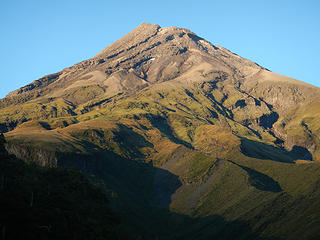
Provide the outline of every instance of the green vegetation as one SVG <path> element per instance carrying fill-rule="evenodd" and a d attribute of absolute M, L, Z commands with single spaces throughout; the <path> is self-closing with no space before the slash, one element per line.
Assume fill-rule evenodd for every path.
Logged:
<path fill-rule="evenodd" d="M 110 194 L 110 205 L 123 219 L 120 229 L 125 232 L 150 239 L 157 237 L 161 239 L 171 239 L 175 237 L 185 239 L 208 239 L 213 238 L 232 239 L 236 238 L 251 239 L 294 239 L 303 238 L 307 227 L 311 233 L 306 239 L 316 236 L 319 229 L 316 219 L 318 212 L 319 164 L 308 160 L 312 156 L 315 160 L 317 155 L 311 155 L 306 148 L 292 147 L 287 150 L 274 144 L 278 136 L 281 137 L 282 131 L 287 131 L 287 136 L 299 136 L 300 141 L 308 140 L 315 143 L 318 132 L 316 120 L 303 111 L 290 120 L 287 116 L 281 116 L 271 131 L 267 126 L 273 123 L 272 112 L 264 102 L 250 98 L 237 104 L 239 99 L 235 95 L 227 101 L 221 94 L 207 87 L 203 90 L 200 85 L 193 85 L 194 88 L 169 90 L 149 91 L 135 97 L 128 97 L 101 109 L 95 109 L 79 115 L 46 117 L 21 124 L 13 131 L 6 134 L 8 141 L 8 149 L 24 160 L 37 162 L 43 165 L 74 166 L 88 173 L 95 184 Z M 76 113 L 80 111 L 68 102 L 57 100 L 47 103 L 60 109 L 65 103 Z M 64 179 L 63 170 L 43 169 L 38 168 L 39 174 L 63 174 L 57 179 Z M 39 177 L 40 184 L 39 189 L 46 189 L 49 181 Z M 24 198 L 29 200 L 31 192 L 27 190 Z M 50 164 L 43 161 L 44 157 L 52 159 Z M 71 172 L 67 171 L 75 180 L 79 177 Z M 310 163 L 299 164 L 302 159 Z M 37 112 L 35 107 L 29 114 Z M 295 229 L 301 222 L 303 227 Z M 85 208 L 94 209 L 90 206 L 84 205 Z M 90 211 L 85 213 L 92 218 Z M 282 127 L 281 122 L 287 122 Z M 63 192 L 67 190 L 56 188 Z M 31 219 L 38 224 L 37 219 Z"/>
<path fill-rule="evenodd" d="M 75 239 L 117 239 L 117 230 L 121 220 L 111 211 L 105 194 L 99 189 L 91 184 L 84 175 L 75 170 L 58 168 L 43 168 L 33 164 L 27 164 L 19 160 L 12 156 L 7 155 L 3 148 L 3 139 L 1 139 L 0 172 L 1 185 L 0 186 L 0 219 L 1 239 Z"/>
<path fill-rule="evenodd" d="M 104 89 L 101 87 L 93 85 L 94 86 L 85 86 L 72 88 L 66 91 L 65 90 L 64 98 L 69 101 L 76 105 L 87 102 L 95 98 L 104 93 Z"/>

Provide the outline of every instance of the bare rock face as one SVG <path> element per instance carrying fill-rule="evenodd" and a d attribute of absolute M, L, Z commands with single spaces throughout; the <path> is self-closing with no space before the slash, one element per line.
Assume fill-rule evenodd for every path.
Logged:
<path fill-rule="evenodd" d="M 8 94 L 6 98 L 2 100 L 2 106 L 25 102 L 26 101 L 44 96 L 49 97 L 62 97 L 71 91 L 75 91 L 79 88 L 84 87 L 100 86 L 104 91 L 97 95 L 112 96 L 120 92 L 128 93 L 134 91 L 139 90 L 156 83 L 163 82 L 175 79 L 188 72 L 197 71 L 224 71 L 235 76 L 243 77 L 263 69 L 254 63 L 239 57 L 220 47 L 215 46 L 188 30 L 172 27 L 162 28 L 158 25 L 143 23 L 137 28 L 103 50 L 93 58 L 77 64 L 58 73 L 49 75 L 37 80 L 30 84 Z M 196 81 L 196 76 L 194 76 L 188 81 Z"/>
<path fill-rule="evenodd" d="M 269 97 L 266 99 L 276 105 L 281 105 L 281 99 L 289 94 L 294 97 L 290 97 L 288 104 L 293 104 L 297 101 L 304 100 L 304 94 L 300 90 L 298 81 L 287 78 L 292 84 L 282 91 L 271 86 L 259 87 L 260 84 L 269 85 L 271 81 L 278 81 L 283 76 L 276 76 L 265 69 L 250 61 L 240 57 L 221 47 L 216 46 L 198 36 L 189 30 L 173 27 L 162 28 L 158 25 L 144 23 L 119 40 L 107 47 L 94 57 L 77 64 L 58 73 L 52 74 L 39 79 L 28 85 L 10 93 L 0 102 L 2 107 L 18 103 L 22 103 L 39 97 L 54 98 L 78 93 L 80 89 L 84 88 L 95 97 L 113 96 L 121 92 L 128 94 L 164 82 L 171 81 L 187 84 L 196 81 L 202 81 L 207 80 L 211 72 L 218 71 L 225 72 L 229 77 L 229 82 L 239 86 L 245 85 L 247 91 L 254 91 L 258 87 L 258 94 Z M 80 102 L 82 103 L 93 99 L 88 97 Z M 93 91 L 97 86 L 101 88 L 100 92 Z"/>

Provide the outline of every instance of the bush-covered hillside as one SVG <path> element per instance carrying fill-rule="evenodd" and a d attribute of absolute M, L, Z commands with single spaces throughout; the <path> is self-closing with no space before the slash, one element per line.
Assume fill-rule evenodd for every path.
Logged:
<path fill-rule="evenodd" d="M 120 222 L 118 217 L 109 209 L 108 201 L 104 193 L 91 184 L 85 176 L 76 170 L 70 170 L 59 168 L 46 168 L 40 167 L 35 164 L 27 164 L 13 156 L 7 155 L 3 146 L 4 141 L 3 134 L 1 136 L 0 150 L 0 231 L 1 235 L 0 239 L 6 240 L 31 239 L 116 239 L 117 231 Z"/>

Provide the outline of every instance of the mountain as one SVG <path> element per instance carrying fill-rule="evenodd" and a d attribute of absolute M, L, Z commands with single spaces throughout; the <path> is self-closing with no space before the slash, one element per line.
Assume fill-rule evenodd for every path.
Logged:
<path fill-rule="evenodd" d="M 189 30 L 174 27 L 162 28 L 157 25 L 144 23 L 125 36 L 109 46 L 92 58 L 53 74 L 45 76 L 9 94 L 0 101 L 0 128 L 7 140 L 6 147 L 8 152 L 27 162 L 35 162 L 42 166 L 71 168 L 75 167 L 89 176 L 91 180 L 108 194 L 112 208 L 124 218 L 123 226 L 128 226 L 145 239 L 315 239 L 319 238 L 320 186 L 320 89 L 300 81 L 274 73 L 221 47 L 212 44 Z"/>

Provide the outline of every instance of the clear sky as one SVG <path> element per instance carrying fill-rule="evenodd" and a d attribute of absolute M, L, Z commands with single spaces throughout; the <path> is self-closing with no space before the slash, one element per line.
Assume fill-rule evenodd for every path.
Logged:
<path fill-rule="evenodd" d="M 212 0 L 208 1 L 194 0 L 175 1 L 171 0 L 154 1 L 150 0 L 146 1 L 69 0 L 0 0 L 0 7 L 0 84 L 0 98 L 4 97 L 7 93 L 31 82 L 47 74 L 54 73 L 81 61 L 92 57 L 104 48 L 136 27 L 143 22 L 158 24 L 163 27 L 174 26 L 187 28 L 216 45 L 222 46 L 239 55 L 256 62 L 272 71 L 298 79 L 320 87 L 320 78 L 318 73 L 320 66 L 320 0 L 271 0 L 267 1 L 251 0 Z"/>

